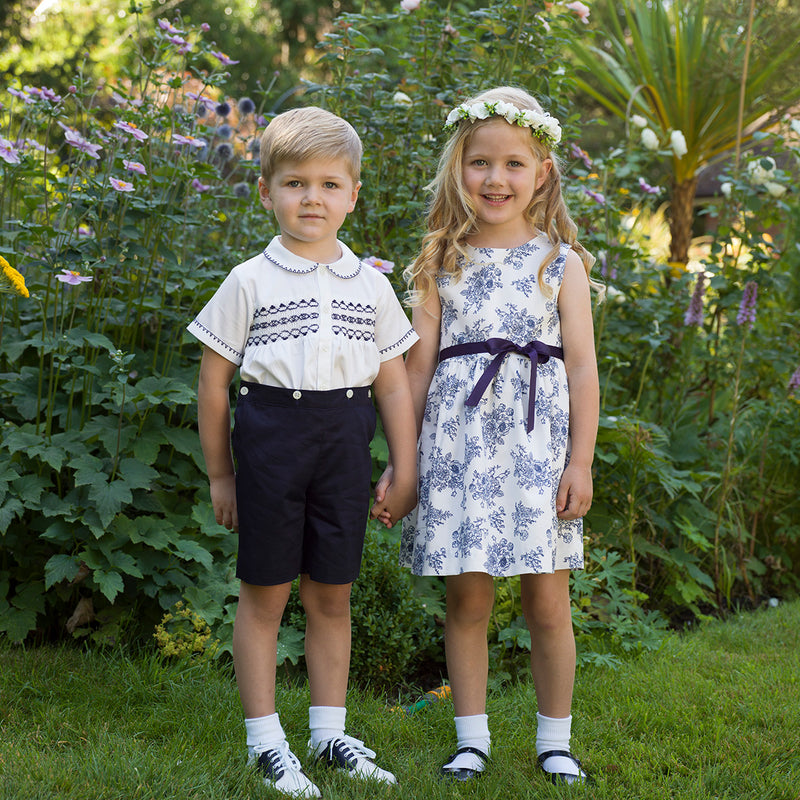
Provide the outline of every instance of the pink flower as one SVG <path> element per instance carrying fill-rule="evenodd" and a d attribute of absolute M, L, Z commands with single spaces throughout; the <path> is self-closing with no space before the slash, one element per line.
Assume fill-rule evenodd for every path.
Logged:
<path fill-rule="evenodd" d="M 587 195 L 593 200 L 601 205 L 605 205 L 606 201 L 605 197 L 602 193 L 593 191 L 588 188 L 584 190 Z"/>
<path fill-rule="evenodd" d="M 92 228 L 86 224 L 80 224 L 77 229 L 77 235 L 80 237 L 90 237 L 94 235 Z"/>
<path fill-rule="evenodd" d="M 123 160 L 123 164 L 125 168 L 129 171 L 137 173 L 143 175 L 147 175 L 147 172 L 145 166 L 139 162 L 135 161 L 127 160 Z"/>
<path fill-rule="evenodd" d="M 364 263 L 368 264 L 380 272 L 386 274 L 392 272 L 395 266 L 394 262 L 379 258 L 375 256 L 371 256 L 363 259 Z"/>
<path fill-rule="evenodd" d="M 569 155 L 573 158 L 581 160 L 587 169 L 591 169 L 593 165 L 591 160 L 587 152 L 574 143 L 571 143 L 569 150 Z"/>
<path fill-rule="evenodd" d="M 205 33 L 206 33 L 210 31 L 210 26 L 207 22 L 203 22 L 200 27 L 200 30 Z"/>
<path fill-rule="evenodd" d="M 589 7 L 579 0 L 574 0 L 576 1 L 566 4 L 566 8 L 573 12 L 584 24 L 588 24 L 588 20 L 590 12 Z"/>
<path fill-rule="evenodd" d="M 116 191 L 123 192 L 131 192 L 135 190 L 134 185 L 130 182 L 115 178 L 112 175 L 109 179 L 111 185 Z"/>
<path fill-rule="evenodd" d="M 198 178 L 194 178 L 191 183 L 191 187 L 199 193 L 205 192 L 209 190 L 212 186 L 203 184 Z"/>
<path fill-rule="evenodd" d="M 647 194 L 659 194 L 661 190 L 660 187 L 654 186 L 649 185 L 644 179 L 645 178 L 639 177 L 639 186 L 642 191 Z"/>
<path fill-rule="evenodd" d="M 228 56 L 224 53 L 220 51 L 211 51 L 211 55 L 215 57 L 225 66 L 234 65 L 240 62 L 236 60 L 233 60 Z"/>
<path fill-rule="evenodd" d="M 188 135 L 173 134 L 172 143 L 189 145 L 198 149 L 205 147 L 207 143 L 205 140 Z"/>
<path fill-rule="evenodd" d="M 0 158 L 10 164 L 20 164 L 19 150 L 7 139 L 0 137 Z"/>
<path fill-rule="evenodd" d="M 158 19 L 157 23 L 162 30 L 170 34 L 175 35 L 184 33 L 184 31 L 176 28 L 170 23 L 164 19 Z"/>
<path fill-rule="evenodd" d="M 89 282 L 94 279 L 90 276 L 82 276 L 80 273 L 66 269 L 62 269 L 62 274 L 56 275 L 56 279 L 64 283 L 72 285 L 77 285 L 83 282 Z"/>
<path fill-rule="evenodd" d="M 167 36 L 167 40 L 178 48 L 178 54 L 183 54 L 187 52 L 192 49 L 192 45 L 186 40 L 182 37 L 177 35 Z"/>
<path fill-rule="evenodd" d="M 99 159 L 99 151 L 103 149 L 101 145 L 92 144 L 82 136 L 75 130 L 61 123 L 58 124 L 64 129 L 66 142 L 87 155 L 91 158 L 97 160 Z"/>
<path fill-rule="evenodd" d="M 416 10 L 420 7 L 421 0 L 401 0 L 400 5 L 403 10 L 410 13 Z"/>
<path fill-rule="evenodd" d="M 142 142 L 149 138 L 148 134 L 145 133 L 133 123 L 125 121 L 120 121 L 113 123 L 113 127 L 130 134 L 138 141 Z"/>

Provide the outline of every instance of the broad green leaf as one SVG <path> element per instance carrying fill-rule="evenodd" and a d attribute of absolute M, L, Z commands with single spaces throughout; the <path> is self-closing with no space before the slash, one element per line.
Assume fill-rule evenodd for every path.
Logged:
<path fill-rule="evenodd" d="M 80 568 L 80 560 L 65 554 L 56 554 L 50 557 L 45 565 L 45 589 L 49 589 L 54 585 L 64 580 L 71 581 L 77 574 Z"/>
<path fill-rule="evenodd" d="M 123 480 L 115 480 L 109 483 L 104 480 L 91 485 L 89 492 L 89 498 L 93 503 L 103 525 L 107 526 L 124 505 L 130 503 L 132 499 L 131 490 Z"/>
<path fill-rule="evenodd" d="M 92 578 L 97 586 L 105 597 L 112 603 L 117 595 L 123 591 L 124 585 L 122 578 L 118 573 L 95 569 L 92 573 Z"/>

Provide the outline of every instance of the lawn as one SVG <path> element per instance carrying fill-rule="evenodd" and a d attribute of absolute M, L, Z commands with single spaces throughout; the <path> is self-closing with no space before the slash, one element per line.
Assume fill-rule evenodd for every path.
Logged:
<path fill-rule="evenodd" d="M 453 749 L 451 704 L 445 701 L 407 718 L 388 709 L 396 700 L 360 690 L 350 692 L 348 731 L 378 750 L 381 764 L 397 773 L 399 786 L 385 789 L 360 784 L 310 765 L 307 769 L 329 799 L 547 798 L 587 796 L 599 800 L 629 798 L 637 800 L 751 798 L 755 800 L 798 800 L 800 796 L 800 601 L 705 624 L 691 633 L 670 635 L 661 651 L 630 661 L 618 669 L 588 668 L 579 673 L 574 708 L 573 747 L 598 780 L 588 789 L 553 788 L 534 767 L 535 698 L 528 682 L 489 695 L 489 714 L 494 740 L 492 770 L 471 786 L 443 784 L 434 777 L 439 765 Z M 4 642 L 0 647 L 0 797 L 10 800 L 145 798 L 237 800 L 275 797 L 245 768 L 243 727 L 237 693 L 229 669 L 203 663 L 168 663 L 151 654 L 137 655 L 58 648 L 16 649 Z M 307 688 L 301 683 L 279 688 L 280 713 L 294 751 L 303 756 L 307 734 Z"/>

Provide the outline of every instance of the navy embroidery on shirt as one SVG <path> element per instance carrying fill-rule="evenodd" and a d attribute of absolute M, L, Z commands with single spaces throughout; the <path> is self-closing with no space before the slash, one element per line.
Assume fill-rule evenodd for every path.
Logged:
<path fill-rule="evenodd" d="M 254 313 L 247 342 L 247 346 L 256 346 L 293 338 L 300 338 L 319 331 L 319 301 L 315 298 L 288 302 L 257 309 Z"/>
<path fill-rule="evenodd" d="M 334 299 L 331 303 L 332 310 L 331 318 L 334 323 L 331 328 L 334 334 L 361 341 L 374 341 L 374 333 L 376 313 L 376 307 L 370 304 L 346 301 Z"/>
<path fill-rule="evenodd" d="M 243 354 L 233 348 L 217 336 L 208 328 L 196 319 L 194 319 L 194 325 L 196 326 L 212 340 L 225 350 L 236 356 L 240 362 L 243 358 Z"/>

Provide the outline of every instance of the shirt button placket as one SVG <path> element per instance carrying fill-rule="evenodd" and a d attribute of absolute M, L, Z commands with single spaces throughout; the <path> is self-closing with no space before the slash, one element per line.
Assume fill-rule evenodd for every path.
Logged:
<path fill-rule="evenodd" d="M 333 343 L 332 316 L 331 287 L 331 275 L 326 265 L 319 265 L 317 269 L 319 283 L 320 319 L 319 348 L 317 362 L 317 388 L 322 391 L 330 389 L 332 385 L 331 354 Z"/>

